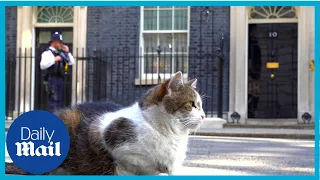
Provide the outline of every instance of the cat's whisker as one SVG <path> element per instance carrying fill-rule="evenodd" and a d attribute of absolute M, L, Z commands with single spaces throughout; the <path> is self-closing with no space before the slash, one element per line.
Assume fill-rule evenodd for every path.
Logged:
<path fill-rule="evenodd" d="M 206 95 L 201 95 L 201 97 L 203 100 L 208 99 L 213 99 L 214 97 Z"/>

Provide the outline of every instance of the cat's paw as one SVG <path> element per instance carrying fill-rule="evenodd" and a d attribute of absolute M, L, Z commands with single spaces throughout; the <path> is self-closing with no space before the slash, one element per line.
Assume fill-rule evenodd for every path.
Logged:
<path fill-rule="evenodd" d="M 164 173 L 160 173 L 157 175 L 162 176 L 168 176 L 170 174 Z"/>

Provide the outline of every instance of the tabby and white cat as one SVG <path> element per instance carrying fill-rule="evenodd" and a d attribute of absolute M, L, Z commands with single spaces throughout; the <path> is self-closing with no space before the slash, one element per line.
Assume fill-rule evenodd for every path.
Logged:
<path fill-rule="evenodd" d="M 177 72 L 172 78 L 146 92 L 140 101 L 129 107 L 123 108 L 117 105 L 110 103 L 92 103 L 80 104 L 68 109 L 64 109 L 56 113 L 64 122 L 68 128 L 70 136 L 70 150 L 68 155 L 64 162 L 61 166 L 49 174 L 101 175 L 145 175 L 174 174 L 175 170 L 181 166 L 186 156 L 188 138 L 189 130 L 198 128 L 204 119 L 205 115 L 203 110 L 201 97 L 195 89 L 197 80 L 195 79 L 184 84 L 182 80 L 182 72 Z"/>

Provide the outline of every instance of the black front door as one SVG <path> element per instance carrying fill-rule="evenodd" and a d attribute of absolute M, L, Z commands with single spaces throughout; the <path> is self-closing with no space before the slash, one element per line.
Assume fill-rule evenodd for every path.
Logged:
<path fill-rule="evenodd" d="M 48 108 L 48 96 L 43 83 L 43 77 L 44 73 L 43 72 L 40 68 L 41 55 L 49 46 L 49 42 L 51 38 L 51 35 L 55 32 L 59 32 L 62 34 L 64 42 L 69 48 L 70 52 L 72 52 L 72 41 L 73 37 L 72 28 L 37 28 L 36 31 L 36 44 L 35 73 L 35 101 L 34 106 L 35 104 L 35 109 L 47 110 Z M 64 106 L 68 106 L 71 104 L 72 82 L 72 66 L 69 66 L 68 71 L 65 77 L 64 76 L 64 81 L 63 100 Z"/>
<path fill-rule="evenodd" d="M 250 24 L 249 27 L 248 58 L 248 118 L 274 119 L 275 118 L 297 118 L 297 37 L 297 23 L 274 23 L 272 24 Z"/>

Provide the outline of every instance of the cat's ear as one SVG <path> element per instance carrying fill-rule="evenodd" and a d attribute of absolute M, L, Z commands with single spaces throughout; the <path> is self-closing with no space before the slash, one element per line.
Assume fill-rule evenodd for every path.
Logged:
<path fill-rule="evenodd" d="M 197 83 L 197 79 L 195 79 L 197 78 L 193 79 L 187 82 L 186 84 L 194 88 L 196 88 Z"/>
<path fill-rule="evenodd" d="M 180 71 L 176 73 L 170 78 L 168 85 L 168 89 L 176 90 L 182 85 L 183 85 L 182 77 L 182 73 Z"/>

